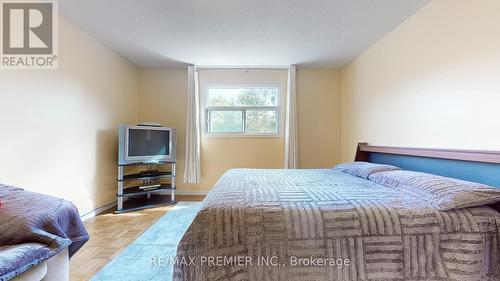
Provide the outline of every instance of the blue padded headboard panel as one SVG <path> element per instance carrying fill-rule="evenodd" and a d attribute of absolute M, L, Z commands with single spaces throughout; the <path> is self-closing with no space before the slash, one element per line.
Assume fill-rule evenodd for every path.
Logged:
<path fill-rule="evenodd" d="M 397 166 L 403 169 L 430 173 L 443 176 L 481 183 L 500 188 L 500 164 L 480 162 L 445 159 L 434 158 L 403 155 L 390 154 L 371 152 L 368 156 L 368 161 L 374 163 L 387 164 Z"/>

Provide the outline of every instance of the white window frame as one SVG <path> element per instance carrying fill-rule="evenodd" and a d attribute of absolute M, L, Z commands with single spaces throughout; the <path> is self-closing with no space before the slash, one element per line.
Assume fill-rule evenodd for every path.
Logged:
<path fill-rule="evenodd" d="M 207 137 L 228 137 L 232 138 L 245 137 L 269 137 L 282 138 L 283 136 L 284 118 L 284 112 L 285 96 L 283 90 L 283 86 L 279 83 L 233 83 L 229 84 L 211 83 L 203 83 L 201 86 L 201 116 L 203 135 Z M 211 88 L 268 88 L 270 87 L 278 89 L 278 101 L 277 106 L 207 106 L 208 96 L 208 90 Z M 209 117 L 210 111 L 242 111 L 243 132 L 229 132 L 225 133 L 221 132 L 210 132 L 209 127 Z M 250 133 L 246 132 L 246 111 L 253 111 L 261 110 L 266 111 L 276 111 L 277 115 L 277 119 L 278 133 Z"/>

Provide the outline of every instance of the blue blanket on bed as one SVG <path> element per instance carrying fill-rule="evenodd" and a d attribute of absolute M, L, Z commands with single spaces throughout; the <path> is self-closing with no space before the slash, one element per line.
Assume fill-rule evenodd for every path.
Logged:
<path fill-rule="evenodd" d="M 0 198 L 1 202 L 0 211 L 0 281 L 8 280 L 55 255 L 68 246 L 70 257 L 88 241 L 89 236 L 80 217 L 77 209 L 71 202 L 50 196 L 26 191 L 22 189 L 0 184 Z"/>

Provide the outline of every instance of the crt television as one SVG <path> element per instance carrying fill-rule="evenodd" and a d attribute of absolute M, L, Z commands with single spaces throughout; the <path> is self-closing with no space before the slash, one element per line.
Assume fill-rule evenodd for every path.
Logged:
<path fill-rule="evenodd" d="M 119 139 L 118 164 L 123 165 L 134 163 L 147 163 L 170 162 L 174 162 L 176 157 L 176 132 L 174 128 L 167 127 L 163 127 L 160 125 L 119 125 Z"/>

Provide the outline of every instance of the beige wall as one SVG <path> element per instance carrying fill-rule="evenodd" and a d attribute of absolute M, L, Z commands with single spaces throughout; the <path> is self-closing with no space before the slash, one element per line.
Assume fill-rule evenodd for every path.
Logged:
<path fill-rule="evenodd" d="M 210 189 L 220 176 L 228 169 L 240 167 L 259 168 L 282 168 L 284 156 L 284 138 L 226 138 L 202 136 L 201 150 L 202 168 L 202 183 L 195 185 L 189 185 L 182 183 L 184 163 L 185 132 L 187 93 L 187 70 L 161 69 L 141 69 L 140 74 L 140 90 L 139 115 L 141 121 L 160 122 L 165 125 L 173 126 L 178 129 L 178 163 L 179 189 L 191 192 Z M 328 70 L 299 70 L 297 75 L 299 124 L 299 140 L 304 150 L 300 155 L 300 165 L 306 167 L 330 167 L 339 159 L 340 97 L 340 77 L 338 71 Z M 256 82 L 282 82 L 286 91 L 286 72 L 273 70 L 205 70 L 200 70 L 200 83 L 208 82 L 217 83 L 227 79 L 237 83 Z"/>
<path fill-rule="evenodd" d="M 356 142 L 363 141 L 379 145 L 476 149 L 500 149 L 500 68 L 500 0 L 434 0 L 342 70 L 342 157 L 344 161 L 352 160 Z"/>
<path fill-rule="evenodd" d="M 297 74 L 297 96 L 298 118 L 299 160 L 299 166 L 302 168 L 321 168 L 332 167 L 340 161 L 341 93 L 341 76 L 339 70 L 317 69 L 306 69 L 300 68 Z"/>
<path fill-rule="evenodd" d="M 137 120 L 138 78 L 136 68 L 113 52 L 66 21 L 60 18 L 59 69 L 30 71 L 22 70 L 0 70 L 0 159 L 0 182 L 22 187 L 34 191 L 64 198 L 72 201 L 79 207 L 81 215 L 95 208 L 115 200 L 116 186 L 116 135 L 117 125 L 121 123 L 133 123 Z"/>

